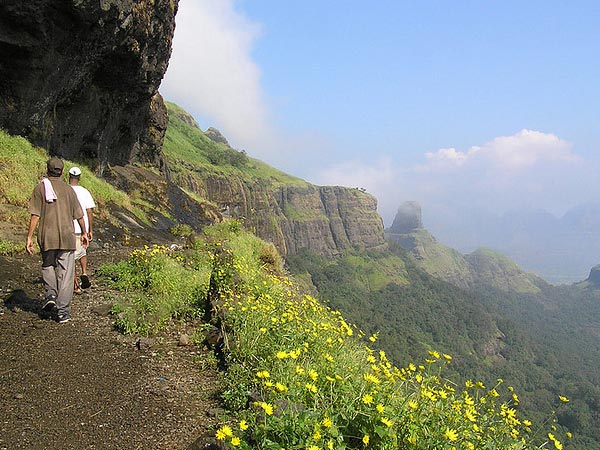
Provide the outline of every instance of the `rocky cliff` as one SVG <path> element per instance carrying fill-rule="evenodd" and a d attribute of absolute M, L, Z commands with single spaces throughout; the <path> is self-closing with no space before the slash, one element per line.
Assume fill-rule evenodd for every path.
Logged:
<path fill-rule="evenodd" d="M 377 203 L 374 197 L 358 189 L 326 186 L 316 186 L 278 171 L 231 148 L 224 137 L 216 130 L 204 133 L 193 119 L 185 111 L 173 104 L 169 104 L 169 124 L 165 145 L 165 157 L 170 181 L 197 198 L 214 205 L 224 217 L 239 218 L 260 237 L 274 243 L 282 255 L 295 254 L 303 250 L 309 250 L 321 255 L 331 256 L 353 247 L 367 249 L 386 247 L 382 220 L 377 211 Z"/>
<path fill-rule="evenodd" d="M 357 189 L 338 187 L 315 186 L 307 183 L 303 186 L 283 185 L 277 186 L 250 179 L 241 175 L 221 176 L 217 174 L 204 174 L 198 170 L 180 170 L 171 168 L 170 172 L 172 180 L 184 189 L 216 205 L 224 217 L 242 219 L 247 227 L 254 230 L 259 237 L 274 243 L 282 255 L 295 254 L 303 250 L 309 250 L 321 255 L 331 256 L 352 247 L 365 249 L 380 248 L 385 246 L 382 220 L 376 211 L 377 203 L 374 197 Z"/>
<path fill-rule="evenodd" d="M 509 291 L 521 293 L 536 293 L 540 291 L 539 285 L 545 282 L 532 274 L 521 271 L 517 265 L 508 258 L 490 249 L 479 249 L 466 256 L 457 251 L 440 243 L 422 226 L 421 207 L 417 202 L 405 202 L 399 208 L 392 226 L 385 233 L 387 239 L 397 243 L 411 253 L 421 268 L 433 276 L 444 280 L 456 286 L 467 289 L 482 285 L 505 291 Z"/>
<path fill-rule="evenodd" d="M 136 159 L 160 165 L 160 150 L 167 122 L 166 109 L 157 89 L 166 70 L 171 48 L 178 0 L 3 0 L 0 4 L 0 126 L 11 133 L 26 136 L 34 143 L 46 148 L 52 153 L 71 159 L 84 159 L 95 162 L 102 169 L 107 163 L 122 164 Z"/>

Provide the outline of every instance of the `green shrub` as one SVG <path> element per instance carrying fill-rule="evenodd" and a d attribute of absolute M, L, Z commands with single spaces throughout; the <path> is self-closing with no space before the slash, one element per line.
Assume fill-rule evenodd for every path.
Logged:
<path fill-rule="evenodd" d="M 12 255 L 23 252 L 25 248 L 23 243 L 17 243 L 10 241 L 5 240 L 0 238 L 0 255 Z"/>
<path fill-rule="evenodd" d="M 182 256 L 169 251 L 165 246 L 155 246 L 133 251 L 128 259 L 115 264 L 106 265 L 100 268 L 100 274 L 111 277 L 114 286 L 127 294 L 117 300 L 112 310 L 116 317 L 117 327 L 127 333 L 152 334 L 165 327 L 171 320 L 203 315 L 203 309 L 210 276 L 210 269 L 208 265 L 193 265 Z"/>
<path fill-rule="evenodd" d="M 190 226 L 186 224 L 179 224 L 170 228 L 169 231 L 173 236 L 178 237 L 185 238 L 189 237 L 193 235 L 194 231 L 191 226 Z"/>

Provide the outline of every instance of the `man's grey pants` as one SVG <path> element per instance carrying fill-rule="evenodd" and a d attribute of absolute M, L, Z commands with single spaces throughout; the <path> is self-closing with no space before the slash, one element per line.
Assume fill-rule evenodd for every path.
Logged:
<path fill-rule="evenodd" d="M 52 295 L 56 295 L 56 304 L 59 316 L 69 315 L 71 301 L 73 297 L 74 275 L 74 271 L 75 267 L 73 250 L 50 250 L 42 252 L 42 275 L 46 296 Z"/>

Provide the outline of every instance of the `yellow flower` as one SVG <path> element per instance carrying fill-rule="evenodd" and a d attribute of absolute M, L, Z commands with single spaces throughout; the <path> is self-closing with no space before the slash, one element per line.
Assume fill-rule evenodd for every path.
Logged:
<path fill-rule="evenodd" d="M 276 355 L 277 358 L 280 359 L 286 359 L 288 357 L 288 353 L 284 351 L 278 351 Z"/>
<path fill-rule="evenodd" d="M 452 356 L 448 354 L 443 354 L 443 356 L 448 362 L 452 360 Z"/>
<path fill-rule="evenodd" d="M 223 440 L 227 437 L 226 436 L 222 430 L 223 429 L 219 429 L 218 431 L 217 429 L 216 436 L 215 434 L 217 440 Z"/>
<path fill-rule="evenodd" d="M 363 403 L 367 404 L 368 405 L 372 403 L 373 401 L 373 397 L 369 394 L 365 394 L 362 399 Z"/>
<path fill-rule="evenodd" d="M 261 407 L 267 415 L 272 415 L 273 413 L 273 406 L 265 402 L 254 402 L 254 405 Z"/>
<path fill-rule="evenodd" d="M 371 383 L 378 384 L 380 383 L 380 379 L 375 376 L 371 374 L 368 373 L 363 375 L 364 380 Z"/>
<path fill-rule="evenodd" d="M 314 445 L 313 445 L 309 447 L 308 446 L 308 450 L 320 450 L 319 447 L 318 447 Z"/>
<path fill-rule="evenodd" d="M 249 426 L 245 420 L 241 420 L 239 426 L 242 431 L 243 431 L 247 430 Z"/>
<path fill-rule="evenodd" d="M 288 390 L 288 388 L 286 386 L 279 382 L 278 381 L 275 385 L 276 390 L 279 392 L 287 392 Z"/>
<path fill-rule="evenodd" d="M 265 371 L 260 371 L 256 373 L 257 378 L 261 379 L 268 378 L 270 377 L 270 373 L 268 371 L 264 370 Z"/>
<path fill-rule="evenodd" d="M 363 444 L 366 446 L 369 444 L 369 435 L 364 435 L 362 439 Z"/>
<path fill-rule="evenodd" d="M 560 401 L 564 403 L 568 403 L 570 401 L 567 397 L 563 396 L 559 396 Z"/>
<path fill-rule="evenodd" d="M 378 333 L 377 333 L 373 334 L 373 335 L 369 337 L 369 341 L 373 343 L 376 342 L 376 341 L 378 337 Z"/>
<path fill-rule="evenodd" d="M 380 420 L 382 423 L 389 427 L 393 426 L 394 422 L 387 418 L 383 417 Z"/>
<path fill-rule="evenodd" d="M 216 438 L 219 440 L 223 440 L 227 437 L 229 437 L 233 436 L 232 428 L 227 425 L 225 425 L 219 429 L 216 433 Z"/>
<path fill-rule="evenodd" d="M 408 402 L 408 406 L 413 409 L 417 409 L 418 407 L 418 403 L 416 401 L 412 400 Z"/>
<path fill-rule="evenodd" d="M 310 383 L 306 383 L 305 386 L 305 388 L 309 391 L 313 393 L 315 393 L 317 392 L 317 388 L 314 384 Z"/>
<path fill-rule="evenodd" d="M 408 438 L 408 442 L 414 445 L 417 441 L 416 437 L 411 436 L 411 437 Z"/>
<path fill-rule="evenodd" d="M 316 381 L 318 377 L 318 373 L 315 370 L 311 369 L 307 372 L 307 375 L 314 381 Z"/>
<path fill-rule="evenodd" d="M 456 430 L 447 428 L 444 434 L 444 437 L 450 441 L 456 441 L 458 438 L 458 434 Z"/>
<path fill-rule="evenodd" d="M 384 404 L 383 406 L 380 402 L 378 405 L 377 403 L 376 410 L 381 414 L 383 413 L 385 409 Z"/>
<path fill-rule="evenodd" d="M 238 446 L 240 444 L 240 440 L 239 438 L 234 436 L 235 437 L 232 437 L 231 441 L 231 445 L 234 446 Z"/>
<path fill-rule="evenodd" d="M 329 428 L 333 426 L 333 423 L 331 419 L 327 416 L 326 415 L 322 422 L 325 427 Z"/>
<path fill-rule="evenodd" d="M 437 359 L 441 358 L 440 357 L 440 354 L 436 351 L 429 351 L 429 355 L 434 358 Z"/>

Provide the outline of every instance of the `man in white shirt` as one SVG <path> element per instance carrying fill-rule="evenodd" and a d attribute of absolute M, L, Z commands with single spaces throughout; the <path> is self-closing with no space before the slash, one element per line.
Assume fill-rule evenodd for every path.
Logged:
<path fill-rule="evenodd" d="M 89 241 L 93 240 L 93 209 L 96 205 L 89 191 L 84 187 L 79 185 L 81 174 L 81 169 L 77 167 L 72 167 L 69 171 L 69 183 L 75 192 L 83 211 L 83 216 Z M 75 252 L 75 261 L 79 260 L 82 272 L 81 278 L 81 285 L 79 285 L 75 276 L 75 280 L 74 293 L 82 293 L 81 288 L 88 289 L 91 285 L 87 271 L 87 255 L 86 248 L 79 244 Z M 74 221 L 75 236 L 81 237 L 82 231 L 77 221 Z M 75 241 L 80 242 L 79 238 Z"/>

